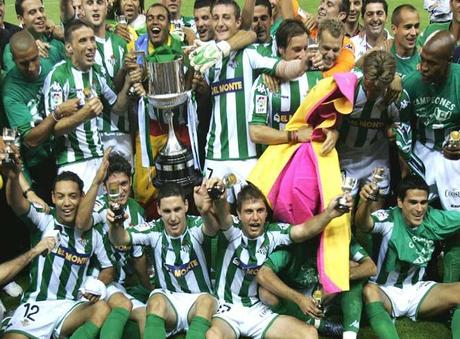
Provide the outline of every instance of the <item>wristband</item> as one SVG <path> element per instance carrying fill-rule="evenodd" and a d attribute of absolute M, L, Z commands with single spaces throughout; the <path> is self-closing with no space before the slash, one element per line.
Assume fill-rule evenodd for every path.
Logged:
<path fill-rule="evenodd" d="M 293 143 L 293 144 L 298 142 L 298 135 L 296 130 L 295 130 L 291 132 L 292 134 L 291 139 L 291 143 Z"/>
<path fill-rule="evenodd" d="M 27 198 L 27 194 L 32 191 L 33 191 L 32 187 L 27 188 L 24 192 L 23 190 L 23 196 L 26 200 Z"/>
<path fill-rule="evenodd" d="M 287 131 L 287 137 L 288 143 L 291 143 L 292 139 L 292 131 Z"/>

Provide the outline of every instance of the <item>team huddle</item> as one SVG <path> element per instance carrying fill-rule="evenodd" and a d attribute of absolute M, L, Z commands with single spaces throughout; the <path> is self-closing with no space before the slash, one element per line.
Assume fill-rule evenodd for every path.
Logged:
<path fill-rule="evenodd" d="M 195 0 L 193 18 L 181 15 L 181 0 L 161 0 L 145 8 L 142 0 L 60 0 L 60 25 L 48 20 L 42 0 L 16 0 L 15 9 L 22 28 L 3 21 L 4 3 L 0 0 L 0 44 L 3 55 L 0 160 L 7 206 L 29 230 L 31 249 L 16 259 L 0 264 L 0 283 L 5 284 L 29 264 L 29 284 L 18 307 L 5 316 L 0 328 L 1 338 L 166 338 L 183 332 L 187 338 L 316 338 L 320 335 L 357 339 L 363 317 L 379 338 L 399 338 L 393 319 L 405 316 L 415 320 L 444 315 L 454 338 L 460 338 L 460 236 L 460 0 L 450 0 L 447 14 L 431 5 L 432 21 L 421 35 L 419 12 L 410 4 L 400 4 L 390 14 L 386 0 L 320 0 L 317 13 L 306 13 L 295 0 L 245 0 L 241 8 L 234 0 Z M 183 67 L 187 101 L 168 110 L 157 107 L 150 88 L 164 79 L 152 78 L 151 65 L 178 62 Z M 155 163 L 165 149 L 172 153 L 171 135 L 178 139 L 177 144 L 193 150 L 192 166 L 204 178 L 193 187 L 175 179 L 160 183 L 156 178 L 166 169 Z M 429 270 L 442 250 L 442 276 Z M 342 275 L 346 288 L 337 285 L 328 267 Z M 323 256 L 336 248 L 336 259 Z M 385 28 L 387 17 L 391 19 L 391 30 Z"/>

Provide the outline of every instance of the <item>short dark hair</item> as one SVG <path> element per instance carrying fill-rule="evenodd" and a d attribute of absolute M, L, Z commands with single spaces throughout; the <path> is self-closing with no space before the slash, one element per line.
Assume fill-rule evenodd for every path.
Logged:
<path fill-rule="evenodd" d="M 250 200 L 262 200 L 264 203 L 267 209 L 267 211 L 269 211 L 269 207 L 265 197 L 261 191 L 255 186 L 249 183 L 241 189 L 237 196 L 237 200 L 236 205 L 237 211 L 241 212 L 241 209 L 244 202 Z"/>
<path fill-rule="evenodd" d="M 276 42 L 278 48 L 287 48 L 291 39 L 294 37 L 306 34 L 308 35 L 308 32 L 302 22 L 296 19 L 287 19 L 282 21 L 277 31 L 275 36 Z"/>
<path fill-rule="evenodd" d="M 15 10 L 17 15 L 19 16 L 23 16 L 24 12 L 24 9 L 22 5 L 25 0 L 16 0 L 15 3 Z M 43 0 L 41 0 L 42 5 L 43 4 Z"/>
<path fill-rule="evenodd" d="M 429 187 L 424 180 L 420 176 L 414 175 L 409 175 L 401 180 L 397 188 L 397 197 L 402 201 L 403 201 L 406 195 L 408 190 L 416 189 L 425 191 L 428 196 L 429 192 Z"/>
<path fill-rule="evenodd" d="M 410 4 L 403 4 L 398 6 L 393 10 L 393 11 L 391 19 L 391 24 L 397 26 L 400 24 L 401 20 L 401 13 L 403 10 L 407 10 L 411 12 L 415 12 L 418 13 L 417 9 L 412 5 Z"/>
<path fill-rule="evenodd" d="M 194 4 L 194 10 L 195 10 L 206 7 L 211 7 L 212 5 L 212 0 L 196 0 Z"/>
<path fill-rule="evenodd" d="M 166 6 L 161 3 L 157 2 L 158 3 L 152 3 L 154 4 L 150 5 L 146 12 L 146 14 L 151 9 L 156 7 L 160 7 L 166 10 L 167 14 L 168 22 L 170 23 L 172 20 L 172 16 L 169 10 Z"/>
<path fill-rule="evenodd" d="M 234 7 L 234 13 L 236 18 L 239 19 L 241 15 L 241 11 L 240 7 L 236 1 L 232 0 L 215 0 L 211 7 L 211 13 L 213 9 L 213 8 L 218 5 L 229 5 Z"/>
<path fill-rule="evenodd" d="M 161 199 L 175 196 L 179 196 L 185 203 L 186 199 L 185 192 L 180 184 L 172 182 L 168 183 L 166 183 L 158 187 L 157 203 L 160 207 Z"/>
<path fill-rule="evenodd" d="M 104 185 L 108 179 L 112 174 L 117 173 L 122 173 L 129 177 L 130 179 L 131 175 L 131 166 L 129 162 L 124 156 L 117 152 L 114 152 L 110 154 L 108 159 L 109 163 L 107 170 L 106 176 L 104 179 Z"/>
<path fill-rule="evenodd" d="M 344 12 L 346 13 L 346 17 L 348 17 L 350 9 L 350 0 L 341 0 L 339 7 L 339 12 Z M 344 22 L 346 19 L 345 17 L 345 19 Z"/>
<path fill-rule="evenodd" d="M 64 39 L 66 43 L 70 43 L 74 32 L 79 29 L 83 27 L 87 27 L 93 29 L 93 27 L 82 21 L 78 19 L 75 19 L 68 23 L 65 28 L 64 35 Z"/>
<path fill-rule="evenodd" d="M 269 0 L 256 0 L 255 5 L 256 6 L 263 6 L 267 8 L 268 9 L 268 13 L 271 18 L 272 16 L 272 9 L 271 4 Z"/>
<path fill-rule="evenodd" d="M 388 2 L 387 4 L 386 0 L 365 0 L 363 3 L 362 10 L 361 8 L 362 13 L 361 13 L 363 18 L 364 17 L 366 9 L 366 6 L 371 3 L 380 3 L 383 5 L 384 11 L 387 16 L 388 12 Z"/>
<path fill-rule="evenodd" d="M 53 190 L 54 192 L 57 183 L 63 181 L 70 181 L 76 183 L 78 186 L 78 188 L 81 195 L 83 191 L 84 184 L 82 180 L 76 173 L 69 171 L 65 171 L 59 174 L 58 174 L 53 183 Z"/>

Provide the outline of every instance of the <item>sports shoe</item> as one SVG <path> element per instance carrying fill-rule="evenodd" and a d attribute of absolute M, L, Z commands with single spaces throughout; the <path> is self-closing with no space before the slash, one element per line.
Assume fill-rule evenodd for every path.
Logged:
<path fill-rule="evenodd" d="M 14 297 L 19 297 L 23 292 L 23 290 L 21 286 L 14 281 L 11 281 L 11 282 L 4 286 L 3 289 L 9 296 Z"/>
<path fill-rule="evenodd" d="M 329 319 L 321 319 L 320 325 L 318 329 L 318 331 L 321 335 L 335 337 L 342 337 L 344 330 L 343 325 L 340 323 L 335 322 Z"/>

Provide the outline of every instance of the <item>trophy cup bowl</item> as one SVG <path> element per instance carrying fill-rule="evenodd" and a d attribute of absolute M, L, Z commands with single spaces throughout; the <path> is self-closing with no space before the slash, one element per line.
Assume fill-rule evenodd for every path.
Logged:
<path fill-rule="evenodd" d="M 350 210 L 348 206 L 346 204 L 347 200 L 345 195 L 350 194 L 357 183 L 357 179 L 351 177 L 345 176 L 344 175 L 341 188 L 344 193 L 344 195 L 338 199 L 338 203 L 336 207 L 335 208 L 339 211 L 343 212 L 344 213 L 348 213 Z"/>
<path fill-rule="evenodd" d="M 185 103 L 188 101 L 189 93 L 185 88 L 185 80 L 183 62 L 183 58 L 168 62 L 160 63 L 147 63 L 149 77 L 148 81 L 149 85 L 148 92 L 149 102 L 157 109 L 165 110 L 164 114 L 164 119 L 168 126 L 168 138 L 166 144 L 160 151 L 155 160 L 156 175 L 154 179 L 154 184 L 158 187 L 168 182 L 174 182 L 180 184 L 187 193 L 191 193 L 194 186 L 201 182 L 201 176 L 194 166 L 193 154 L 190 150 L 180 143 L 175 134 L 173 120 L 174 114 L 172 109 Z"/>

